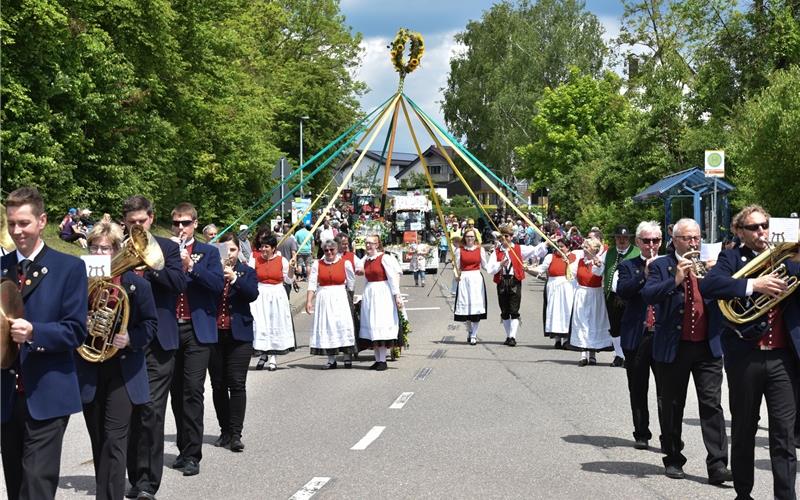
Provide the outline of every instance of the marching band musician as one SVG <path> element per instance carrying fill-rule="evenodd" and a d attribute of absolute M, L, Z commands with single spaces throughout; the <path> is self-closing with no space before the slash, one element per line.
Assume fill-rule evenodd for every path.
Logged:
<path fill-rule="evenodd" d="M 512 347 L 516 346 L 516 336 L 520 321 L 519 311 L 521 302 L 522 282 L 525 277 L 525 262 L 532 258 L 542 259 L 546 254 L 547 250 L 546 242 L 535 246 L 515 244 L 512 240 L 516 228 L 511 224 L 505 224 L 500 227 L 500 243 L 490 255 L 486 267 L 487 273 L 494 275 L 493 280 L 497 287 L 498 300 L 501 311 L 501 319 L 507 336 L 504 344 Z"/>
<path fill-rule="evenodd" d="M 740 326 L 724 320 L 716 300 L 712 306 L 712 321 L 721 326 L 725 366 L 728 379 L 732 427 L 732 469 L 734 486 L 738 499 L 749 499 L 754 483 L 754 448 L 762 397 L 766 398 L 769 420 L 769 444 L 774 495 L 777 500 L 796 499 L 795 483 L 797 478 L 796 447 L 794 440 L 794 427 L 798 411 L 794 396 L 800 376 L 798 361 L 800 354 L 800 305 L 795 294 L 773 307 L 763 316 Z M 733 219 L 732 228 L 743 245 L 721 252 L 716 263 L 699 287 L 706 298 L 722 300 L 737 298 L 743 299 L 758 294 L 776 297 L 786 292 L 787 285 L 784 280 L 769 273 L 756 278 L 732 278 L 734 274 L 763 252 L 769 251 L 769 215 L 760 205 L 750 205 L 741 210 Z M 800 277 L 800 261 L 790 259 L 785 262 L 789 276 Z"/>
<path fill-rule="evenodd" d="M 722 354 L 719 329 L 709 324 L 706 308 L 700 291 L 694 261 L 684 257 L 689 251 L 699 251 L 701 243 L 700 228 L 694 219 L 685 218 L 679 220 L 673 227 L 673 240 L 675 251 L 649 263 L 647 280 L 641 292 L 645 302 L 656 306 L 656 315 L 653 350 L 661 393 L 662 407 L 661 421 L 663 462 L 666 476 L 675 479 L 685 479 L 683 468 L 687 458 L 682 454 L 683 444 L 681 438 L 684 409 L 690 373 L 696 387 L 702 435 L 708 453 L 706 461 L 709 484 L 718 485 L 732 479 L 728 467 L 727 440 L 723 411 L 721 406 Z"/>
<path fill-rule="evenodd" d="M 487 318 L 486 287 L 480 270 L 486 268 L 487 258 L 485 250 L 478 242 L 478 231 L 471 226 L 464 230 L 462 246 L 456 248 L 454 255 L 455 257 L 454 268 L 459 269 L 459 274 L 456 278 L 457 282 L 454 313 L 454 321 L 462 321 L 466 323 L 468 334 L 467 342 L 471 345 L 477 345 L 477 333 L 480 320 Z"/>
<path fill-rule="evenodd" d="M 653 336 L 655 329 L 655 306 L 646 304 L 641 295 L 641 290 L 645 283 L 651 262 L 657 257 L 662 235 L 658 221 L 646 221 L 640 223 L 636 229 L 635 241 L 638 246 L 637 258 L 622 260 L 612 280 L 611 289 L 616 296 L 625 301 L 625 308 L 620 321 L 620 332 L 621 344 L 625 357 L 625 364 L 634 429 L 635 449 L 648 449 L 648 441 L 652 438 L 649 426 L 648 393 L 651 369 L 656 379 L 656 395 L 660 398 L 658 378 L 653 359 Z"/>
<path fill-rule="evenodd" d="M 167 400 L 175 362 L 174 356 L 178 345 L 178 328 L 175 313 L 178 294 L 186 290 L 186 278 L 183 272 L 178 245 L 167 238 L 153 236 L 159 246 L 164 257 L 164 267 L 160 270 L 149 269 L 137 272 L 150 283 L 158 318 L 158 329 L 155 336 L 145 348 L 145 354 L 150 395 L 148 403 L 134 406 L 128 442 L 127 465 L 128 480 L 131 486 L 126 493 L 127 498 L 153 499 L 160 486 L 163 471 L 164 449 L 164 428 Z M 154 218 L 153 204 L 140 194 L 125 199 L 122 209 L 123 222 L 129 229 L 138 224 L 146 231 L 150 231 Z"/>
<path fill-rule="evenodd" d="M 179 334 L 179 344 L 175 359 L 175 370 L 170 388 L 171 404 L 177 428 L 176 443 L 180 453 L 171 467 L 177 470 L 181 470 L 184 476 L 198 475 L 202 452 L 204 399 L 204 385 L 212 345 L 217 343 L 217 300 L 224 290 L 224 279 L 219 252 L 215 246 L 195 241 L 194 234 L 198 225 L 197 211 L 191 203 L 184 202 L 178 204 L 172 211 L 172 233 L 179 241 L 182 265 L 187 284 L 186 291 L 180 294 L 177 301 L 176 310 Z"/>
<path fill-rule="evenodd" d="M 113 283 L 124 288 L 129 304 L 129 317 L 127 328 L 116 333 L 112 340 L 112 346 L 120 350 L 115 356 L 99 363 L 89 362 L 75 352 L 83 406 L 83 413 L 92 446 L 92 453 L 95 472 L 97 498 L 113 500 L 122 498 L 125 492 L 125 469 L 128 432 L 134 405 L 141 405 L 149 402 L 150 398 L 144 350 L 155 335 L 158 327 L 158 319 L 151 287 L 148 281 L 129 271 L 112 279 Z M 91 254 L 114 256 L 121 250 L 123 235 L 122 229 L 116 223 L 98 223 L 87 236 L 87 243 Z"/>
<path fill-rule="evenodd" d="M 209 365 L 213 402 L 221 433 L 213 445 L 227 448 L 235 452 L 243 452 L 244 446 L 241 440 L 246 406 L 246 382 L 249 363 L 253 350 L 253 317 L 249 305 L 259 297 L 258 284 L 255 271 L 238 259 L 239 241 L 232 232 L 226 232 L 219 238 L 218 243 L 227 247 L 227 257 L 223 270 L 225 281 L 223 292 L 218 303 L 217 316 L 218 342 L 212 346 Z"/>
<path fill-rule="evenodd" d="M 615 228 L 613 236 L 615 244 L 606 252 L 603 279 L 603 285 L 610 326 L 610 334 L 615 353 L 611 366 L 618 367 L 624 366 L 626 356 L 621 345 L 621 322 L 625 306 L 617 297 L 611 286 L 614 274 L 619 265 L 624 261 L 635 259 L 640 255 L 639 247 L 631 244 L 629 230 L 624 225 L 620 225 Z"/>
<path fill-rule="evenodd" d="M 19 353 L 12 368 L 2 370 L 2 452 L 4 475 L 9 499 L 51 499 L 55 497 L 59 478 L 62 443 L 70 414 L 81 411 L 81 399 L 73 352 L 87 336 L 86 317 L 88 298 L 86 268 L 81 260 L 46 247 L 41 236 L 48 222 L 43 200 L 36 187 L 22 187 L 10 193 L 5 201 L 9 233 L 17 249 L 1 258 L 2 276 L 18 284 L 24 305 L 24 317 L 9 320 L 11 340 L 19 346 Z"/>

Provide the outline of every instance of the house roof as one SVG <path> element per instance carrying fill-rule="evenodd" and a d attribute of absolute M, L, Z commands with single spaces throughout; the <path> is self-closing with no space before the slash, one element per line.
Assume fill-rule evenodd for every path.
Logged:
<path fill-rule="evenodd" d="M 437 156 L 445 160 L 445 157 L 436 145 L 431 145 L 423 152 L 423 156 L 427 159 L 433 156 Z M 401 168 L 399 172 L 395 176 L 398 180 L 402 177 L 419 162 L 419 157 L 414 154 L 414 160 L 405 166 Z M 444 150 L 451 159 L 455 159 L 456 155 L 455 150 L 449 146 L 444 146 Z"/>
<path fill-rule="evenodd" d="M 394 166 L 404 167 L 418 158 L 417 154 L 393 151 L 391 164 Z M 381 164 L 385 164 L 385 158 L 381 157 L 382 150 L 368 150 L 365 156 Z M 357 150 L 355 154 L 360 155 L 363 150 Z"/>
<path fill-rule="evenodd" d="M 697 168 L 691 168 L 665 177 L 645 189 L 633 197 L 634 201 L 641 202 L 656 198 L 663 198 L 682 193 L 687 193 L 714 186 L 714 179 L 705 176 L 704 170 Z M 736 189 L 733 185 L 723 179 L 717 178 L 717 188 L 718 192 L 726 193 Z"/>

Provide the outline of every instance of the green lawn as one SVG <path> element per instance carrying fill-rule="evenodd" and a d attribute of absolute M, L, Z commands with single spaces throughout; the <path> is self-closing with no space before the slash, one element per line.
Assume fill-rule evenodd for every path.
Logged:
<path fill-rule="evenodd" d="M 64 241 L 59 238 L 59 229 L 57 223 L 49 223 L 45 229 L 43 235 L 43 239 L 48 246 L 61 252 L 77 256 L 83 255 L 88 252 L 83 249 L 76 243 L 69 243 Z M 172 235 L 168 228 L 154 224 L 151 229 L 153 234 L 158 236 L 169 237 Z"/>

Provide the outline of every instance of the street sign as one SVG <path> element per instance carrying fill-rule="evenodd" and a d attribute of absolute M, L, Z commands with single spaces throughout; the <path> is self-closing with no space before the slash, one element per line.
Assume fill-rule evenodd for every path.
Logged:
<path fill-rule="evenodd" d="M 708 177 L 725 177 L 725 154 L 723 150 L 705 150 L 705 175 Z"/>

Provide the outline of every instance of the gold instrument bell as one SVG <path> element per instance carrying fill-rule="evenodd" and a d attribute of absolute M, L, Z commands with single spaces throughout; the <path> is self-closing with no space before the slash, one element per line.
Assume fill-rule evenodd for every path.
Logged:
<path fill-rule="evenodd" d="M 0 283 L 0 368 L 7 369 L 12 367 L 19 351 L 19 345 L 12 340 L 10 330 L 11 320 L 24 317 L 24 305 L 22 297 L 16 283 L 8 279 L 3 279 Z"/>
<path fill-rule="evenodd" d="M 5 207 L 0 203 L 0 246 L 6 253 L 10 253 L 16 249 L 15 245 L 8 231 L 7 217 Z"/>
<path fill-rule="evenodd" d="M 733 275 L 735 279 L 753 279 L 770 274 L 783 280 L 788 286 L 787 290 L 777 297 L 761 294 L 745 298 L 737 298 L 726 300 L 719 300 L 718 304 L 722 313 L 729 322 L 736 324 L 743 324 L 756 320 L 765 314 L 794 292 L 800 285 L 800 280 L 795 276 L 788 275 L 785 263 L 790 258 L 797 258 L 800 243 L 780 243 L 772 246 L 767 250 L 761 253 Z"/>
<path fill-rule="evenodd" d="M 161 270 L 164 266 L 164 257 L 159 245 L 153 237 L 139 225 L 134 225 L 130 231 L 130 236 L 123 244 L 122 250 L 114 256 L 111 262 L 111 277 L 89 278 L 89 311 L 87 321 L 88 334 L 84 342 L 77 350 L 80 356 L 90 362 L 102 362 L 114 356 L 118 350 L 113 344 L 114 335 L 127 330 L 130 306 L 125 288 L 115 284 L 111 280 L 127 271 L 143 265 L 154 270 Z"/>

